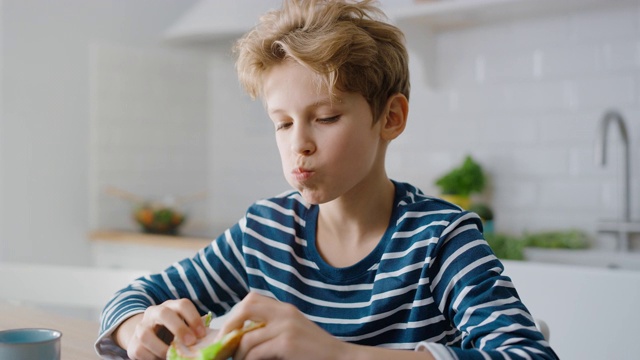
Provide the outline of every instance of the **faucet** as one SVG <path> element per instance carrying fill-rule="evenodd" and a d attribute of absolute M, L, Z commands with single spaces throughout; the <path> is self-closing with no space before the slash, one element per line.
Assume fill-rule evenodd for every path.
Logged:
<path fill-rule="evenodd" d="M 616 124 L 619 130 L 623 146 L 623 166 L 622 189 L 622 222 L 627 224 L 630 220 L 630 186 L 629 179 L 630 173 L 629 150 L 629 142 L 627 129 L 623 118 L 618 111 L 610 110 L 605 113 L 600 123 L 595 149 L 595 158 L 596 164 L 603 166 L 606 164 L 606 150 L 608 129 L 612 124 Z M 628 237 L 628 233 L 620 231 L 619 234 L 623 236 L 621 247 L 627 247 Z"/>

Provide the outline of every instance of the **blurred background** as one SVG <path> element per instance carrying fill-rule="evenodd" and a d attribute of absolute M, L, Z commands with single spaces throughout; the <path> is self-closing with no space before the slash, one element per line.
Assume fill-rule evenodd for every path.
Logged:
<path fill-rule="evenodd" d="M 251 101 L 239 88 L 230 51 L 233 41 L 253 25 L 259 15 L 281 2 L 274 0 L 97 0 L 0 0 L 0 261 L 157 270 L 205 245 L 241 218 L 251 202 L 289 189 L 281 173 L 272 127 L 259 102 Z M 485 235 L 500 258 L 640 270 L 638 153 L 640 149 L 640 2 L 636 0 L 382 0 L 383 9 L 406 34 L 410 58 L 412 89 L 409 121 L 405 133 L 389 147 L 388 174 L 393 179 L 411 182 L 432 196 L 469 195 L 464 206 L 478 212 L 485 221 Z M 174 223 L 173 232 L 151 227 L 146 221 Z M 475 186 L 461 186 L 456 176 L 473 176 Z"/>
<path fill-rule="evenodd" d="M 141 228 L 131 215 L 140 202 L 108 191 L 113 189 L 146 200 L 179 205 L 186 217 L 179 234 L 212 239 L 240 218 L 250 202 L 286 190 L 269 123 L 259 102 L 253 102 L 238 88 L 230 48 L 234 40 L 250 27 L 261 12 L 278 5 L 278 1 L 228 1 L 118 0 L 86 1 L 2 0 L 1 54 L 0 193 L 0 259 L 90 264 L 90 233 L 100 230 L 137 231 Z M 638 166 L 630 166 L 630 192 L 624 192 L 624 149 L 618 129 L 608 126 L 606 165 L 595 163 L 596 143 L 605 111 L 616 110 L 625 119 L 629 140 L 630 164 L 637 163 L 639 127 L 640 11 L 637 1 L 500 1 L 442 1 L 382 1 L 392 21 L 405 30 L 411 55 L 412 91 L 409 125 L 404 135 L 391 146 L 388 164 L 390 177 L 414 183 L 431 195 L 442 193 L 435 181 L 470 156 L 483 168 L 487 185 L 473 196 L 492 211 L 494 232 L 508 234 L 576 229 L 587 234 L 593 248 L 616 250 L 618 240 L 598 231 L 599 220 L 622 218 L 623 196 L 629 200 L 631 219 L 638 213 Z M 638 248 L 632 233 L 625 249 Z"/>
<path fill-rule="evenodd" d="M 230 48 L 234 40 L 250 27 L 260 13 L 280 3 L 276 1 L 105 0 L 99 1 L 2 0 L 1 25 L 0 222 L 0 259 L 85 264 L 91 263 L 91 232 L 106 230 L 139 231 L 140 227 L 131 214 L 140 203 L 108 190 L 112 189 L 146 200 L 178 205 L 185 214 L 180 235 L 212 239 L 240 218 L 251 201 L 286 191 L 269 123 L 259 102 L 253 102 L 241 91 L 236 80 Z M 630 164 L 636 164 L 639 147 L 640 11 L 637 1 L 500 1 L 382 1 L 382 5 L 392 21 L 405 30 L 411 55 L 412 89 L 410 117 L 406 133 L 391 146 L 388 163 L 391 178 L 412 182 L 431 195 L 442 194 L 436 180 L 471 156 L 483 169 L 487 185 L 472 196 L 491 210 L 494 232 L 520 236 L 523 232 L 579 230 L 589 236 L 591 247 L 616 250 L 618 240 L 597 228 L 601 219 L 621 219 L 624 195 L 629 199 L 631 219 L 638 213 L 638 166 L 630 166 L 630 193 L 624 193 L 624 150 L 618 128 L 608 126 L 606 166 L 594 162 L 600 124 L 606 111 L 617 110 L 625 120 L 629 139 Z M 637 249 L 632 233 L 625 249 Z"/>
<path fill-rule="evenodd" d="M 142 200 L 178 204 L 187 215 L 179 234 L 206 239 L 215 237 L 240 218 L 250 202 L 286 190 L 269 123 L 259 102 L 253 102 L 238 88 L 230 49 L 234 40 L 251 27 L 258 15 L 279 1 L 175 1 L 171 0 L 103 1 L 62 0 L 54 3 L 42 0 L 2 0 L 1 72 L 0 182 L 0 259 L 10 260 L 91 264 L 91 232 L 106 230 L 137 231 L 141 228 L 131 214 Z M 624 198 L 628 198 L 631 219 L 638 213 L 638 166 L 630 166 L 629 192 L 624 192 L 624 146 L 616 126 L 606 128 L 606 166 L 594 161 L 604 112 L 615 109 L 623 118 L 627 129 L 631 165 L 636 164 L 639 145 L 640 12 L 637 1 L 540 1 L 382 1 L 392 21 L 405 30 L 411 55 L 412 91 L 409 125 L 404 135 L 391 146 L 388 164 L 390 177 L 414 183 L 431 195 L 442 193 L 435 181 L 470 156 L 483 168 L 487 185 L 472 196 L 491 210 L 494 232 L 519 236 L 522 232 L 578 230 L 588 236 L 590 247 L 614 251 L 619 247 L 617 235 L 599 231 L 600 220 L 622 218 Z M 632 232 L 623 250 L 638 248 Z"/>

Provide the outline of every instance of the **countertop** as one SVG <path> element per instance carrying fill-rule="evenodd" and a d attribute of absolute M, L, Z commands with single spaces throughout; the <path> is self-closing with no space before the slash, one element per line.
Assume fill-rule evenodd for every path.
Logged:
<path fill-rule="evenodd" d="M 200 249 L 210 244 L 213 239 L 209 239 L 196 237 L 176 236 L 152 234 L 114 230 L 99 230 L 93 231 L 89 234 L 90 240 L 96 242 L 104 242 L 114 244 L 126 244 L 174 248 L 187 249 Z"/>

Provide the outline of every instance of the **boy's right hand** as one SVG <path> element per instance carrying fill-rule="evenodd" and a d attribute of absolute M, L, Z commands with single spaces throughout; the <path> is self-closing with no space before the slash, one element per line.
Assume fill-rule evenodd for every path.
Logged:
<path fill-rule="evenodd" d="M 130 358 L 136 360 L 159 359 L 165 359 L 170 342 L 175 335 L 186 345 L 192 345 L 197 339 L 205 336 L 206 332 L 201 316 L 193 303 L 187 299 L 169 300 L 159 305 L 147 308 L 144 313 L 135 315 L 125 321 L 115 330 L 113 337 L 116 343 L 125 350 Z"/>

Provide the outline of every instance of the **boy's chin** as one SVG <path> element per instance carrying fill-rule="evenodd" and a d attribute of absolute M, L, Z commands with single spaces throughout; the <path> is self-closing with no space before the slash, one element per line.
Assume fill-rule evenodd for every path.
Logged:
<path fill-rule="evenodd" d="M 320 205 L 325 204 L 334 200 L 336 199 L 334 198 L 330 198 L 325 195 L 326 196 L 320 196 L 316 193 L 315 193 L 308 191 L 299 191 L 302 196 L 302 197 L 307 204 L 314 205 Z"/>
<path fill-rule="evenodd" d="M 307 204 L 312 205 L 318 205 L 322 203 L 323 202 L 318 201 L 317 198 L 310 196 L 305 196 L 305 194 L 304 192 L 300 192 L 303 198 Z"/>
<path fill-rule="evenodd" d="M 329 202 L 334 199 L 327 199 L 325 195 L 320 193 L 316 190 L 312 190 L 308 188 L 302 187 L 295 187 L 298 191 L 307 204 L 314 205 L 318 205 Z"/>

